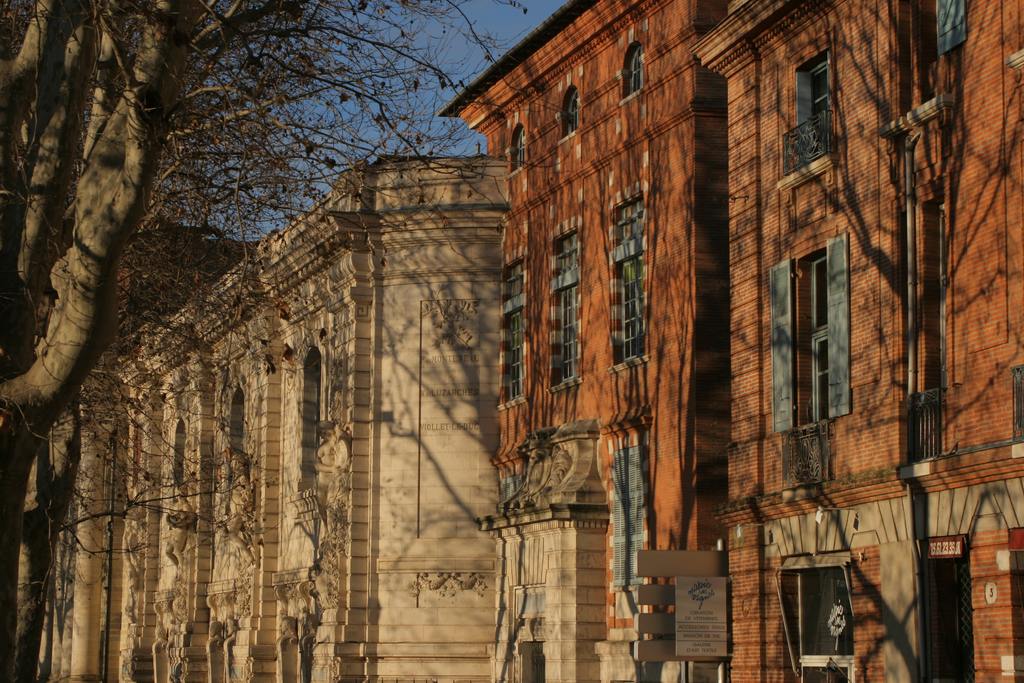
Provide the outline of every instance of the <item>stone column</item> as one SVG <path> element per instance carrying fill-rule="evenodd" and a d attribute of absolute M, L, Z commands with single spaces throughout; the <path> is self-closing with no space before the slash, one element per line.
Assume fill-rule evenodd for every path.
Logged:
<path fill-rule="evenodd" d="M 106 519 L 100 515 L 105 508 L 103 477 L 107 439 L 93 430 L 83 428 L 81 465 L 79 481 L 83 494 L 82 508 L 79 515 L 87 519 L 78 525 L 77 534 L 80 544 L 75 561 L 75 587 L 70 668 L 67 680 L 71 683 L 99 681 L 101 670 L 101 647 L 104 607 L 103 578 L 104 553 L 106 541 L 105 527 Z"/>

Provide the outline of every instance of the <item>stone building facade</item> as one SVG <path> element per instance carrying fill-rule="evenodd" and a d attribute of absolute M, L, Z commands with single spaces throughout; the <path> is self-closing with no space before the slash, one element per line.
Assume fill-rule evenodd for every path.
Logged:
<path fill-rule="evenodd" d="M 670 0 L 652 2 L 572 0 L 463 90 L 441 113 L 460 117 L 486 138 L 490 155 L 508 159 L 509 208 L 503 246 L 501 442 L 493 457 L 501 482 L 501 505 L 481 523 L 496 538 L 499 586 L 494 680 L 504 682 L 678 680 L 677 664 L 641 666 L 632 657 L 638 584 L 635 561 L 637 549 L 712 549 L 721 533 L 714 509 L 723 502 L 729 404 L 725 81 L 696 64 L 690 48 L 725 12 L 725 2 Z"/>
<path fill-rule="evenodd" d="M 728 502 L 721 517 L 729 529 L 733 604 L 733 680 L 998 680 L 1024 675 L 1024 601 L 1021 566 L 1024 385 L 1022 254 L 1020 51 L 1024 26 L 1020 3 L 908 0 L 898 2 L 733 0 L 727 17 L 695 47 L 702 64 L 728 77 L 732 410 Z"/>
<path fill-rule="evenodd" d="M 121 599 L 108 636 L 108 669 L 125 681 L 228 683 L 232 681 L 489 681 L 494 624 L 495 563 L 492 542 L 474 521 L 496 505 L 497 479 L 489 457 L 497 447 L 500 227 L 505 205 L 502 163 L 477 158 L 384 161 L 350 174 L 323 204 L 284 230 L 267 237 L 253 250 L 259 272 L 248 278 L 235 272 L 222 282 L 226 298 L 238 297 L 238 304 L 212 316 L 187 310 L 203 342 L 203 352 L 191 352 L 175 343 L 156 343 L 144 357 L 145 370 L 129 381 L 133 413 L 126 422 L 129 468 L 126 517 L 116 542 L 114 599 Z M 53 646 L 84 650 L 51 677 L 93 681 L 101 669 L 99 645 L 102 620 L 90 601 L 102 556 L 79 553 L 72 643 L 55 638 Z"/>

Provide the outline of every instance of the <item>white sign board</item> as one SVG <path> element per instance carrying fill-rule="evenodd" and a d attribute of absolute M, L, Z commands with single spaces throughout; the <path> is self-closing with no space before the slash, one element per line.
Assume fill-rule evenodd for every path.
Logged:
<path fill-rule="evenodd" d="M 684 659 L 700 657 L 728 657 L 727 577 L 717 576 L 676 576 L 676 601 L 675 606 L 676 628 L 676 655 Z"/>

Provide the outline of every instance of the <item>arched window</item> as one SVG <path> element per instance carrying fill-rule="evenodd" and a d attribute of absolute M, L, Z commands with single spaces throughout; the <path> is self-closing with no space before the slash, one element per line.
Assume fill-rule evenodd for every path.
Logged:
<path fill-rule="evenodd" d="M 570 86 L 564 98 L 561 116 L 563 138 L 573 133 L 577 130 L 579 123 L 579 113 L 580 107 L 578 90 L 574 87 Z"/>
<path fill-rule="evenodd" d="M 245 435 L 245 400 L 244 393 L 239 386 L 233 394 L 231 401 L 230 412 L 229 437 L 229 444 L 232 449 L 238 451 L 244 451 Z"/>
<path fill-rule="evenodd" d="M 175 486 L 180 486 L 184 484 L 185 466 L 186 436 L 186 427 L 184 421 L 179 419 L 176 425 L 173 450 L 172 471 L 172 481 Z"/>
<path fill-rule="evenodd" d="M 626 97 L 639 91 L 643 85 L 643 51 L 640 43 L 633 43 L 628 48 L 624 64 L 623 75 L 623 97 Z"/>
<path fill-rule="evenodd" d="M 321 415 L 321 371 L 322 365 L 320 351 L 315 347 L 311 347 L 306 356 L 303 365 L 303 378 L 301 400 L 301 431 L 302 475 L 304 479 L 314 476 L 315 457 L 318 444 L 318 427 Z"/>
<path fill-rule="evenodd" d="M 525 131 L 523 126 L 519 123 L 514 130 L 512 135 L 510 149 L 510 158 L 512 170 L 522 168 L 525 164 L 526 153 L 525 144 Z"/>

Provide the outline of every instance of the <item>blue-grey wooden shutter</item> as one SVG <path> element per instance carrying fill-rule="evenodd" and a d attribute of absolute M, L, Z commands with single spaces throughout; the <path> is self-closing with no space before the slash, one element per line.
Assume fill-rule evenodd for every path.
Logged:
<path fill-rule="evenodd" d="M 828 284 L 827 293 L 828 315 L 829 407 L 829 416 L 834 417 L 848 414 L 851 409 L 850 372 L 850 316 L 849 293 L 849 257 L 848 234 L 843 234 L 829 241 L 827 247 L 827 270 Z"/>
<path fill-rule="evenodd" d="M 796 71 L 796 95 L 797 117 L 796 124 L 799 125 L 805 122 L 811 116 L 812 110 L 812 80 L 810 71 L 802 70 Z"/>
<path fill-rule="evenodd" d="M 615 452 L 613 459 L 613 473 L 614 499 L 612 505 L 613 559 L 613 585 L 622 586 L 626 584 L 628 564 L 627 557 L 627 516 L 625 512 L 625 506 L 628 500 L 628 486 L 629 480 L 627 450 L 620 450 Z"/>
<path fill-rule="evenodd" d="M 945 54 L 966 40 L 966 0 L 937 0 L 937 44 L 939 54 Z"/>
<path fill-rule="evenodd" d="M 794 404 L 793 395 L 794 327 L 792 278 L 793 268 L 791 260 L 785 260 L 772 267 L 770 274 L 772 377 L 773 395 L 773 429 L 777 432 L 789 430 L 793 427 L 793 414 Z"/>
<path fill-rule="evenodd" d="M 643 547 L 644 517 L 644 500 L 645 486 L 643 466 L 642 448 L 639 444 L 628 448 L 629 496 L 629 506 L 627 512 L 629 517 L 628 564 L 627 583 L 636 583 L 637 573 L 637 551 Z"/>

